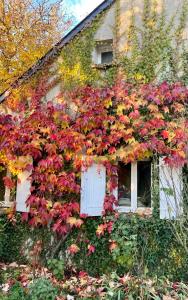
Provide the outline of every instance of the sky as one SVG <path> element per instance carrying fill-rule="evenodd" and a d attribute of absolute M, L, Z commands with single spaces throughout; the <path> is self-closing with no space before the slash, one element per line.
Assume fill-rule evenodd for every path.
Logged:
<path fill-rule="evenodd" d="M 67 8 L 70 14 L 72 14 L 75 18 L 78 23 L 80 21 L 85 17 L 101 3 L 104 1 L 102 0 L 64 0 L 64 4 Z"/>

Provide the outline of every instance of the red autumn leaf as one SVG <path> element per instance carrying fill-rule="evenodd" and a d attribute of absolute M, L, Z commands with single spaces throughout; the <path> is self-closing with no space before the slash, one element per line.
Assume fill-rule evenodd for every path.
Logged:
<path fill-rule="evenodd" d="M 130 113 L 129 116 L 129 117 L 133 119 L 137 119 L 140 115 L 139 111 L 138 110 L 134 110 L 136 111 Z"/>
<path fill-rule="evenodd" d="M 82 278 L 89 276 L 88 275 L 88 273 L 84 271 L 80 271 L 79 273 L 79 277 Z"/>
<path fill-rule="evenodd" d="M 169 136 L 169 132 L 167 130 L 163 130 L 161 133 L 161 136 L 165 139 L 167 139 Z"/>
<path fill-rule="evenodd" d="M 70 217 L 67 219 L 67 223 L 72 227 L 74 227 L 74 226 L 78 228 L 80 228 L 83 223 L 84 222 L 80 219 L 78 219 L 74 217 Z"/>
<path fill-rule="evenodd" d="M 46 90 L 45 83 L 41 83 L 37 89 L 31 91 L 31 109 L 28 115 L 22 100 L 19 107 L 25 113 L 12 116 L 0 114 L 0 163 L 8 167 L 7 161 L 15 160 L 20 155 L 31 155 L 33 159 L 31 196 L 27 202 L 31 208 L 28 219 L 32 226 L 52 224 L 52 228 L 60 235 L 66 235 L 68 231 L 81 226 L 83 221 L 79 217 L 80 211 L 80 172 L 83 165 L 82 154 L 85 150 L 91 155 L 105 158 L 102 162 L 106 168 L 108 179 L 108 194 L 105 198 L 104 205 L 104 213 L 114 213 L 114 221 L 118 216 L 113 212 L 117 201 L 113 195 L 113 191 L 117 186 L 117 169 L 115 164 L 120 159 L 127 163 L 140 159 L 153 152 L 161 157 L 166 156 L 165 162 L 171 166 L 185 165 L 186 159 L 188 132 L 188 121 L 183 119 L 187 102 L 188 89 L 179 83 L 169 84 L 165 82 L 159 85 L 147 84 L 137 86 L 119 81 L 114 86 L 106 88 L 98 88 L 88 87 L 82 88 L 69 94 L 70 102 L 74 104 L 78 112 L 73 122 L 67 112 L 67 107 L 64 103 L 56 105 L 52 101 L 47 103 L 40 103 L 41 94 Z M 110 222 L 97 227 L 97 235 L 102 237 L 105 233 L 110 234 L 113 227 Z M 94 162 L 90 156 L 90 163 L 83 164 L 86 169 Z M 75 218 L 75 222 L 70 224 L 67 223 L 68 218 Z M 114 111 L 116 104 L 120 108 L 117 116 Z M 109 109 L 106 105 L 107 101 L 115 105 Z M 169 145 L 169 135 L 172 141 Z M 9 187 L 13 183 L 8 182 Z"/>
<path fill-rule="evenodd" d="M 108 149 L 108 153 L 111 154 L 115 153 L 116 152 L 116 148 L 115 147 L 111 147 Z"/>
<path fill-rule="evenodd" d="M 87 248 L 88 248 L 88 255 L 89 255 L 95 252 L 95 246 L 89 244 Z"/>
<path fill-rule="evenodd" d="M 100 224 L 102 225 L 98 225 L 96 232 L 97 236 L 99 236 L 99 238 L 102 234 L 103 236 L 107 228 L 107 225 L 105 224 Z"/>
<path fill-rule="evenodd" d="M 112 221 L 111 221 L 106 224 L 106 225 L 108 233 L 111 233 L 112 231 L 114 222 Z"/>
<path fill-rule="evenodd" d="M 47 151 L 49 155 L 53 155 L 56 154 L 57 146 L 54 144 L 49 144 L 49 143 L 45 145 L 45 150 Z"/>
<path fill-rule="evenodd" d="M 68 252 L 71 254 L 75 254 L 79 252 L 80 250 L 80 249 L 76 244 L 72 244 L 68 249 Z"/>
<path fill-rule="evenodd" d="M 88 217 L 88 214 L 80 214 L 80 218 L 85 219 Z"/>
<path fill-rule="evenodd" d="M 121 115 L 119 118 L 120 122 L 124 123 L 125 124 L 129 124 L 130 122 L 130 118 L 129 120 L 128 116 L 125 115 Z"/>
<path fill-rule="evenodd" d="M 109 250 L 112 251 L 118 247 L 118 245 L 116 241 L 110 241 Z"/>
<path fill-rule="evenodd" d="M 140 130 L 140 135 L 143 136 L 143 137 L 148 135 L 148 129 L 146 128 L 144 128 Z"/>
<path fill-rule="evenodd" d="M 22 213 L 22 220 L 24 221 L 28 221 L 29 215 L 28 213 Z"/>

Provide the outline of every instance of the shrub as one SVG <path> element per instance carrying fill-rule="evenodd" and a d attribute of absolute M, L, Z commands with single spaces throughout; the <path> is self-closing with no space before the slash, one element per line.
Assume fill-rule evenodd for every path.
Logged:
<path fill-rule="evenodd" d="M 19 282 L 16 282 L 11 288 L 8 294 L 7 295 L 3 294 L 0 294 L 0 300 L 26 300 L 26 294 L 24 290 L 20 284 Z"/>
<path fill-rule="evenodd" d="M 46 255 L 50 248 L 50 238 L 51 236 L 49 231 L 45 228 L 40 227 L 34 229 L 29 226 L 25 223 L 21 221 L 20 213 L 14 216 L 15 220 L 14 224 L 8 220 L 6 215 L 1 215 L 0 218 L 0 262 L 11 263 L 16 261 L 17 263 L 24 264 L 28 262 L 30 258 L 29 255 L 30 250 L 32 250 L 33 246 L 38 240 L 42 241 L 43 248 L 41 254 L 41 263 L 46 263 Z"/>
<path fill-rule="evenodd" d="M 70 267 L 74 267 L 79 271 L 83 270 L 94 276 L 110 273 L 115 270 L 121 275 L 127 272 L 134 274 L 147 275 L 152 277 L 157 276 L 165 276 L 172 280 L 188 280 L 188 260 L 186 254 L 181 246 L 177 242 L 173 234 L 169 221 L 165 220 L 161 220 L 155 217 L 148 218 L 144 218 L 137 216 L 120 215 L 119 219 L 114 224 L 113 229 L 111 234 L 105 233 L 101 238 L 97 237 L 96 232 L 97 226 L 103 222 L 103 218 L 88 218 L 80 233 L 76 232 L 69 237 L 61 249 L 61 254 L 63 254 L 66 262 L 65 268 Z M 76 243 L 81 250 L 74 255 L 67 261 L 65 251 L 71 244 Z M 109 250 L 110 241 L 114 240 L 119 246 L 112 251 Z M 89 255 L 88 252 L 88 243 L 92 244 L 95 248 L 95 252 Z"/>
<path fill-rule="evenodd" d="M 169 221 L 159 219 L 154 217 L 148 218 L 142 218 L 138 216 L 129 216 L 121 215 L 117 222 L 115 223 L 111 238 L 117 241 L 118 245 L 118 250 L 114 250 L 112 255 L 117 263 L 117 269 L 120 274 L 127 272 L 127 265 L 130 271 L 134 274 L 147 275 L 152 277 L 156 276 L 160 277 L 165 276 L 172 280 L 188 280 L 188 272 L 187 270 L 188 262 L 186 254 L 181 246 L 177 242 L 173 234 Z M 122 254 L 125 258 L 128 254 L 130 260 L 132 256 L 132 264 L 129 266 L 126 262 L 122 263 Z M 129 245 L 130 250 L 127 254 L 126 243 Z"/>
<path fill-rule="evenodd" d="M 75 269 L 79 271 L 83 270 L 87 272 L 92 276 L 99 275 L 105 273 L 110 273 L 116 266 L 112 259 L 111 255 L 109 252 L 109 235 L 107 234 L 101 238 L 97 237 L 96 232 L 97 226 L 102 223 L 102 218 L 87 218 L 82 229 L 78 231 L 71 234 L 66 241 L 62 246 L 61 250 L 61 254 L 63 255 L 66 262 L 66 268 L 71 269 Z M 68 257 L 65 251 L 69 246 L 76 242 L 81 250 L 76 254 Z M 95 249 L 94 253 L 89 255 L 88 250 L 88 244 L 94 245 Z"/>
<path fill-rule="evenodd" d="M 29 286 L 28 300 L 55 300 L 56 296 L 58 295 L 58 291 L 47 278 L 38 278 L 40 279 L 35 279 Z"/>
<path fill-rule="evenodd" d="M 16 269 L 7 267 L 4 269 L 0 269 L 0 284 L 2 284 L 6 282 L 7 281 L 12 280 L 17 281 L 20 275 L 20 271 L 21 272 L 19 268 L 14 268 Z"/>
<path fill-rule="evenodd" d="M 151 277 L 158 276 L 158 277 L 165 276 L 172 280 L 188 280 L 188 259 L 183 249 L 177 242 L 173 234 L 170 222 L 166 220 L 161 220 L 156 217 L 144 218 L 138 216 L 122 215 L 114 222 L 112 233 L 105 232 L 103 236 L 99 237 L 96 234 L 97 227 L 104 222 L 104 218 L 87 218 L 81 228 L 71 233 L 64 242 L 52 260 L 48 260 L 46 258 L 53 246 L 50 239 L 50 233 L 47 229 L 39 228 L 35 230 L 30 230 L 18 219 L 15 225 L 9 223 L 4 216 L 0 218 L 0 261 L 7 262 L 17 261 L 22 263 L 26 261 L 20 253 L 25 241 L 30 237 L 33 243 L 38 240 L 42 240 L 42 250 L 40 260 L 40 264 L 45 264 L 47 260 L 47 264 L 50 269 L 57 279 L 62 279 L 64 275 L 69 276 L 73 274 L 72 270 L 81 271 L 85 271 L 92 276 L 96 276 L 104 274 L 108 274 L 115 270 L 120 275 L 128 272 L 132 274 L 146 275 Z M 71 244 L 77 244 L 80 249 L 80 251 L 73 255 L 66 251 Z M 112 250 L 108 249 L 111 241 L 115 241 L 118 247 Z M 88 248 L 89 243 L 95 248 L 94 253 L 89 253 Z M 109 221 L 113 220 L 113 217 L 108 217 Z M 0 281 L 3 280 L 1 274 Z"/>
<path fill-rule="evenodd" d="M 21 286 L 19 282 L 18 282 L 14 284 L 11 289 L 9 295 L 8 300 L 26 300 L 26 295 L 23 288 Z"/>
<path fill-rule="evenodd" d="M 24 240 L 28 234 L 28 227 L 21 222 L 20 217 L 21 216 L 17 215 L 17 220 L 15 224 L 12 223 L 8 220 L 6 215 L 1 215 L 0 218 L 0 261 L 3 262 L 10 263 L 16 261 L 21 263 L 25 263 L 26 261 L 22 255 L 20 255 L 21 248 L 24 241 Z"/>
<path fill-rule="evenodd" d="M 64 275 L 64 271 L 65 265 L 64 260 L 53 259 L 50 259 L 47 261 L 47 265 L 49 269 L 53 274 L 56 278 L 60 280 L 63 279 Z"/>

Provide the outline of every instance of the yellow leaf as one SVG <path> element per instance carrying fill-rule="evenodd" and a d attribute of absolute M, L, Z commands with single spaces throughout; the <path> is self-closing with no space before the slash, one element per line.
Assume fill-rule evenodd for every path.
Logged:
<path fill-rule="evenodd" d="M 132 144 L 136 142 L 135 138 L 133 137 L 127 140 L 128 144 Z"/>
<path fill-rule="evenodd" d="M 105 99 L 104 104 L 105 107 L 108 108 L 112 106 L 112 101 L 110 97 L 109 99 Z"/>
<path fill-rule="evenodd" d="M 126 108 L 125 104 L 121 104 L 117 106 L 117 115 L 122 115 L 123 114 L 123 110 L 127 109 Z"/>

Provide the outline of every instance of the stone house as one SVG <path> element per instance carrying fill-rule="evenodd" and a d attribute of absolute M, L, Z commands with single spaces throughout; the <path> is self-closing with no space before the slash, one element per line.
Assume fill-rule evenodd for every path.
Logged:
<path fill-rule="evenodd" d="M 48 65 L 48 70 L 53 69 L 57 61 L 62 50 L 66 48 L 75 38 L 79 39 L 84 31 L 93 24 L 97 17 L 102 16 L 102 20 L 99 25 L 94 34 L 94 46 L 92 50 L 92 67 L 105 74 L 106 70 L 112 66 L 118 55 L 125 55 L 127 45 L 126 32 L 130 19 L 130 10 L 132 6 L 132 1 L 126 0 L 105 0 L 91 13 L 65 36 L 37 62 L 10 86 L 11 87 L 0 96 L 0 111 L 7 111 L 6 100 L 11 94 L 13 90 L 22 85 L 42 70 Z M 114 191 L 114 195 L 118 198 L 119 204 L 118 208 L 120 212 L 134 212 L 138 210 L 152 210 L 152 162 L 148 160 L 144 161 L 139 161 L 131 164 L 125 165 L 120 162 L 119 166 L 118 181 L 118 188 Z M 106 192 L 106 168 L 95 164 L 82 173 L 81 184 L 82 189 L 81 194 L 81 212 L 90 216 L 98 216 L 102 214 L 104 197 Z M 165 166 L 161 160 L 159 165 L 160 189 L 160 214 L 161 218 L 176 217 L 179 212 L 179 205 L 181 197 L 182 186 L 180 169 L 174 170 L 170 170 Z M 28 179 L 31 174 L 27 170 L 21 174 L 17 184 L 16 201 L 16 205 L 17 211 L 29 211 L 25 203 L 30 193 L 30 182 Z M 3 206 L 8 207 L 12 204 L 10 200 L 10 190 L 4 187 L 3 178 L 5 175 L 5 171 L 0 172 L 0 200 Z M 61 90 L 61 82 L 55 81 L 53 85 L 47 92 L 44 97 L 44 101 L 55 100 Z M 175 14 L 182 2 L 177 0 L 166 0 L 167 11 L 169 16 Z M 134 9 L 136 17 L 137 27 L 141 26 L 141 21 L 140 12 L 143 8 L 144 0 L 136 0 Z M 167 198 L 163 189 L 175 184 L 176 188 L 176 197 L 172 195 Z M 164 0 L 157 0 L 157 8 L 160 12 Z M 185 41 L 188 36 L 187 29 L 184 33 Z M 54 76 L 49 75 L 50 81 Z"/>

